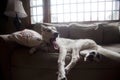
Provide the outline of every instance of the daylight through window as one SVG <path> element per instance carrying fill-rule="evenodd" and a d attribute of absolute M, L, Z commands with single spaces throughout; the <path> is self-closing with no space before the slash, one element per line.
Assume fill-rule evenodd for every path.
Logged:
<path fill-rule="evenodd" d="M 32 24 L 36 23 L 43 22 L 43 4 L 42 0 L 30 0 L 30 6 L 31 18 L 31 22 Z"/>
<path fill-rule="evenodd" d="M 119 9 L 120 11 L 119 7 L 120 3 L 119 5 L 119 0 L 51 0 L 50 3 L 50 7 L 51 15 L 50 13 L 51 18 L 51 22 L 54 23 L 73 22 L 90 21 L 101 21 L 108 20 L 106 21 L 111 20 L 119 20 Z M 31 19 L 31 21 L 32 23 L 41 22 L 43 21 L 43 5 L 42 0 L 30 0 Z"/>

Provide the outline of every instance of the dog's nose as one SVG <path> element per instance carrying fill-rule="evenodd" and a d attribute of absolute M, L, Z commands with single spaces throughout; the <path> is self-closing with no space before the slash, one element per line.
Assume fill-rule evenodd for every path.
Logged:
<path fill-rule="evenodd" d="M 54 32 L 54 37 L 58 37 L 58 34 L 60 34 L 56 32 L 55 34 Z"/>

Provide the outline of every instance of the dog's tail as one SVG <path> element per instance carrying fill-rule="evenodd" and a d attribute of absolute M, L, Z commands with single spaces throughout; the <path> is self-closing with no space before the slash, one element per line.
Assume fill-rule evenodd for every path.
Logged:
<path fill-rule="evenodd" d="M 116 52 L 106 49 L 100 46 L 98 46 L 98 52 L 104 56 L 106 57 L 117 61 L 120 62 L 120 54 Z"/>

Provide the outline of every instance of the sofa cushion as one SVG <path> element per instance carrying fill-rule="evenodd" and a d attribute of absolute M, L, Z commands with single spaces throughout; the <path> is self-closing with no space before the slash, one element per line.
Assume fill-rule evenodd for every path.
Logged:
<path fill-rule="evenodd" d="M 101 44 L 102 42 L 102 29 L 99 28 L 97 24 L 89 24 L 87 25 L 83 24 L 85 25 L 77 24 L 71 24 L 69 28 L 69 34 L 70 38 L 75 39 L 86 39 L 86 38 L 95 40 L 98 44 Z"/>
<path fill-rule="evenodd" d="M 29 50 L 30 48 L 25 47 L 21 46 L 23 47 L 16 47 L 11 57 L 11 66 L 15 67 L 24 68 L 35 68 L 39 69 L 42 68 L 46 69 L 44 68 L 51 69 L 57 69 L 57 67 L 58 63 L 57 65 L 58 57 L 59 53 L 57 52 L 46 52 L 42 50 L 37 51 L 35 54 L 31 55 L 29 54 Z M 83 58 L 81 58 L 75 68 L 83 68 L 81 69 L 85 68 L 83 69 L 88 68 L 86 69 L 91 68 L 108 68 L 108 65 L 110 69 L 111 68 L 116 67 L 117 68 L 118 63 L 105 57 L 102 57 L 101 61 L 97 63 L 98 62 L 85 62 L 84 63 Z M 105 46 L 105 45 L 102 47 L 109 49 L 113 48 L 111 49 L 114 51 L 118 51 L 119 53 L 120 49 L 119 47 L 120 45 L 114 45 L 116 44 L 109 46 Z M 68 54 L 66 58 L 66 64 L 68 64 L 71 58 L 72 57 Z M 110 64 L 114 62 L 114 65 Z"/>
<path fill-rule="evenodd" d="M 11 59 L 11 65 L 14 66 L 18 67 L 31 68 L 47 68 L 56 69 L 57 67 L 57 62 L 59 53 L 57 52 L 47 52 L 43 50 L 39 49 L 36 53 L 32 55 L 30 54 L 29 53 L 30 48 L 24 47 L 17 47 L 13 53 Z M 69 54 L 66 59 L 67 59 L 66 62 L 66 63 L 69 62 L 70 58 Z"/>
<path fill-rule="evenodd" d="M 120 42 L 120 35 L 119 26 L 120 26 L 119 22 L 116 22 L 112 23 L 106 23 L 98 25 L 101 26 L 99 27 L 103 29 L 103 44 L 109 44 L 116 43 Z"/>

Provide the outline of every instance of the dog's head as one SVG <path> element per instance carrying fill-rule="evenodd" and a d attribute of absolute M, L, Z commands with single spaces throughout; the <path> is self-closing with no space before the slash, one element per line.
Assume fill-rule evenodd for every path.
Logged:
<path fill-rule="evenodd" d="M 59 34 L 54 26 L 46 26 L 42 25 L 41 28 L 41 32 L 43 39 L 46 43 L 51 44 L 55 46 L 57 36 L 58 38 L 59 36 Z"/>

